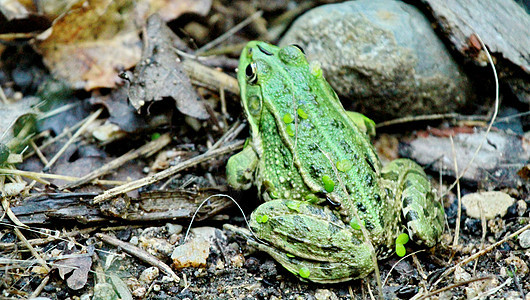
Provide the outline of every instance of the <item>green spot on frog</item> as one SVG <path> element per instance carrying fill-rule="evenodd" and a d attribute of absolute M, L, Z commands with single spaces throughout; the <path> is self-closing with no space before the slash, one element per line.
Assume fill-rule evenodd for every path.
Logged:
<path fill-rule="evenodd" d="M 284 114 L 284 115 L 282 119 L 284 123 L 288 124 L 293 122 L 294 120 L 294 118 L 292 114 L 291 113 L 288 113 Z"/>
<path fill-rule="evenodd" d="M 305 278 L 309 278 L 310 274 L 310 270 L 306 267 L 304 266 L 299 269 L 299 273 L 300 277 Z"/>
<path fill-rule="evenodd" d="M 295 125 L 292 123 L 291 123 L 286 126 L 286 131 L 289 136 L 293 137 L 295 134 Z"/>
<path fill-rule="evenodd" d="M 306 194 L 304 197 L 305 200 L 310 203 L 315 204 L 319 202 L 319 198 L 314 194 Z"/>
<path fill-rule="evenodd" d="M 323 177 L 322 175 L 322 181 L 324 185 L 324 189 L 329 193 L 333 191 L 335 186 L 335 184 L 333 180 L 328 175 L 324 175 Z"/>
<path fill-rule="evenodd" d="M 267 223 L 268 219 L 269 221 L 269 216 L 267 215 L 258 215 L 257 217 L 256 215 L 256 221 L 259 223 L 263 223 L 261 224 Z"/>
<path fill-rule="evenodd" d="M 253 116 L 258 116 L 261 110 L 261 102 L 259 97 L 255 95 L 254 95 L 250 97 L 249 96 L 249 101 L 248 108 L 250 112 Z"/>
<path fill-rule="evenodd" d="M 403 244 L 396 244 L 396 254 L 401 257 L 403 257 L 406 253 L 406 249 Z"/>
<path fill-rule="evenodd" d="M 308 115 L 302 108 L 298 108 L 297 110 L 297 114 L 303 119 L 307 119 L 308 117 Z"/>
<path fill-rule="evenodd" d="M 343 159 L 343 160 L 337 162 L 337 169 L 340 171 L 344 172 L 348 172 L 353 166 L 353 162 L 347 159 Z"/>
<path fill-rule="evenodd" d="M 361 225 L 357 221 L 356 219 L 352 219 L 350 222 L 350 226 L 355 230 L 359 230 L 361 229 Z M 363 220 L 362 219 L 361 223 L 364 227 L 365 225 L 365 221 Z"/>
<path fill-rule="evenodd" d="M 286 204 L 288 208 L 295 211 L 300 212 L 300 206 L 302 202 L 298 201 L 288 201 Z"/>
<path fill-rule="evenodd" d="M 322 69 L 320 63 L 317 61 L 312 61 L 309 66 L 310 66 L 310 71 L 313 76 L 318 78 L 322 77 Z"/>
<path fill-rule="evenodd" d="M 407 233 L 401 233 L 396 239 L 396 244 L 400 244 L 404 245 L 405 244 L 409 241 L 409 237 Z"/>

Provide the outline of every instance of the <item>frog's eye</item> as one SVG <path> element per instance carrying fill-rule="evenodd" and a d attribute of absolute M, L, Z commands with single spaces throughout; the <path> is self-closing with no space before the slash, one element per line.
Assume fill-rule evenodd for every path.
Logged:
<path fill-rule="evenodd" d="M 301 46 L 296 44 L 292 44 L 291 46 L 292 46 L 299 49 L 305 56 L 305 52 Z"/>
<path fill-rule="evenodd" d="M 246 79 L 249 84 L 254 84 L 257 82 L 257 78 L 256 67 L 255 63 L 252 63 L 246 66 L 245 73 Z"/>

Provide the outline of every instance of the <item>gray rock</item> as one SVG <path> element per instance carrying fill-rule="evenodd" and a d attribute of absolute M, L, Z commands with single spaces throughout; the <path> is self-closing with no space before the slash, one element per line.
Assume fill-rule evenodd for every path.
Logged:
<path fill-rule="evenodd" d="M 414 7 L 398 1 L 390 0 L 359 0 L 317 7 L 298 18 L 281 41 L 279 45 L 298 44 L 305 50 L 309 59 L 320 61 L 326 78 L 341 97 L 354 101 L 355 109 L 378 119 L 400 116 L 455 111 L 465 105 L 470 88 L 467 77 L 462 73 L 432 29 L 428 20 Z"/>
<path fill-rule="evenodd" d="M 497 216 L 503 217 L 507 212 L 508 208 L 516 201 L 506 193 L 498 191 L 488 191 L 490 192 L 474 193 L 468 194 L 461 198 L 462 204 L 466 209 L 466 213 L 470 218 L 480 219 L 482 215 L 488 220 L 494 219 Z"/>
<path fill-rule="evenodd" d="M 527 230 L 525 231 L 519 235 L 519 243 L 522 248 L 530 248 L 530 230 Z"/>

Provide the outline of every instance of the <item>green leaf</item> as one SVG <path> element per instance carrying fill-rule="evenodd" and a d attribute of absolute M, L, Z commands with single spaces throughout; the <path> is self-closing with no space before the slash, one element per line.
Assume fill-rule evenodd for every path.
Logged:
<path fill-rule="evenodd" d="M 154 132 L 156 133 L 151 134 L 151 140 L 153 141 L 159 138 L 160 138 L 161 134 L 158 132 Z"/>

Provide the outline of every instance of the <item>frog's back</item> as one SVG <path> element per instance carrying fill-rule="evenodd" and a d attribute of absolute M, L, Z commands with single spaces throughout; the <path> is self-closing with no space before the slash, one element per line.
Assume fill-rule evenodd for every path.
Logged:
<path fill-rule="evenodd" d="M 384 206 L 389 204 L 379 183 L 380 163 L 368 138 L 347 116 L 335 93 L 323 77 L 320 67 L 316 64 L 308 64 L 303 54 L 296 47 L 287 47 L 280 49 L 274 47 L 274 58 L 270 58 L 269 67 L 274 75 L 267 78 L 266 84 L 261 85 L 264 109 L 268 118 L 262 118 L 262 129 L 267 127 L 270 132 L 262 135 L 264 147 L 268 144 L 277 150 L 263 151 L 272 154 L 268 161 L 264 160 L 261 169 L 267 169 L 277 156 L 288 157 L 283 165 L 286 178 L 285 185 L 297 184 L 297 174 L 302 177 L 303 182 L 320 200 L 327 199 L 334 203 L 341 205 L 341 211 L 346 221 L 357 212 L 364 221 L 366 228 L 373 232 L 375 236 L 382 235 L 384 225 L 380 214 L 385 210 Z M 292 190 L 292 187 L 285 186 L 284 190 Z M 290 158 L 295 160 L 289 165 Z M 272 134 L 275 129 L 278 134 Z"/>

